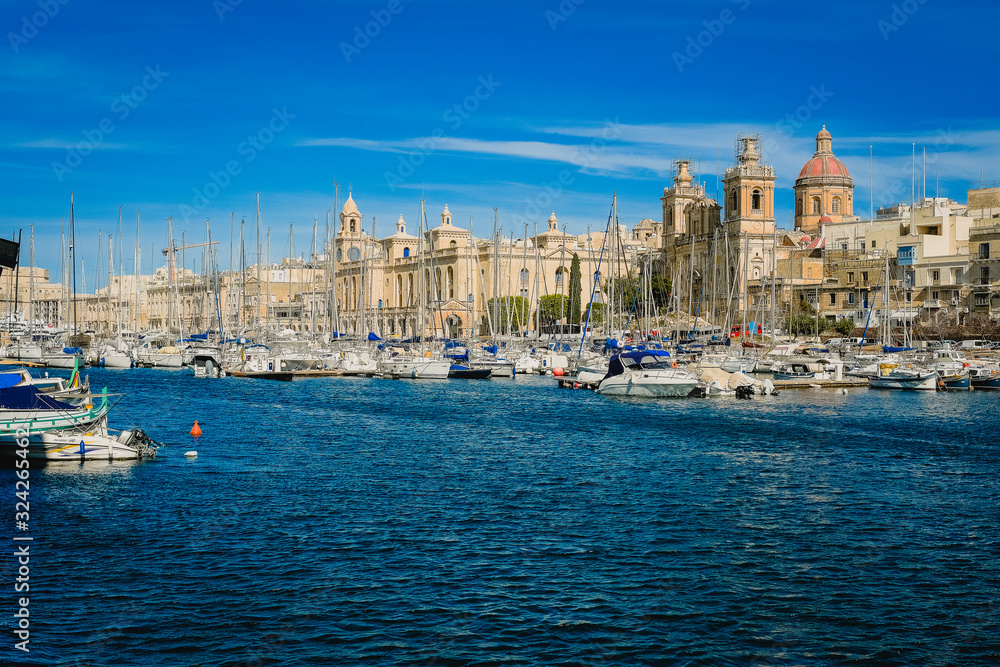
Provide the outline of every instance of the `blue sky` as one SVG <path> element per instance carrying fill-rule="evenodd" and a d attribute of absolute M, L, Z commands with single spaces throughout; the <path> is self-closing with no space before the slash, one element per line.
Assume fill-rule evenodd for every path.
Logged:
<path fill-rule="evenodd" d="M 457 223 L 487 237 L 495 206 L 505 235 L 544 227 L 552 209 L 571 233 L 603 228 L 615 191 L 623 224 L 661 217 L 660 200 L 674 157 L 699 158 L 704 186 L 714 195 L 717 153 L 723 170 L 731 162 L 737 133 L 762 132 L 766 161 L 777 167 L 777 226 L 790 229 L 793 179 L 815 148 L 814 136 L 824 122 L 834 137 L 833 149 L 854 175 L 856 212 L 910 198 L 911 151 L 927 149 L 927 191 L 963 201 L 972 180 L 1000 178 L 1000 143 L 994 74 L 998 50 L 985 30 L 1000 20 L 998 3 L 924 1 L 809 3 L 738 0 L 703 2 L 574 0 L 500 3 L 403 0 L 343 1 L 186 0 L 142 3 L 74 0 L 0 0 L 0 85 L 5 103 L 0 122 L 0 235 L 35 224 L 36 262 L 58 277 L 60 228 L 74 191 L 77 243 L 88 291 L 106 280 L 106 254 L 95 268 L 123 205 L 126 271 L 131 271 L 137 209 L 141 215 L 142 272 L 161 264 L 171 215 L 176 239 L 201 243 L 209 217 L 223 269 L 228 265 L 231 215 L 247 221 L 247 248 L 254 248 L 255 194 L 260 193 L 263 227 L 271 229 L 271 257 L 289 254 L 288 225 L 294 225 L 296 256 L 310 251 L 314 217 L 324 237 L 328 209 L 334 221 L 334 182 L 340 182 L 340 205 L 351 187 L 368 231 L 387 237 L 401 213 L 414 234 L 422 196 L 432 227 L 447 203 Z M 873 189 L 869 188 L 869 145 L 874 152 Z M 190 250 L 187 266 L 200 262 Z"/>

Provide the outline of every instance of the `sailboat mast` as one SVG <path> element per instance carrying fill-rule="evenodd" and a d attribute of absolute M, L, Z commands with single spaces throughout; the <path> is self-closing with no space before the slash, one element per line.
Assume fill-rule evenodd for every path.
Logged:
<path fill-rule="evenodd" d="M 74 201 L 74 195 L 71 191 L 70 239 L 69 252 L 72 277 L 71 287 L 72 293 L 72 307 L 73 323 L 74 339 L 72 343 L 75 347 L 77 334 L 76 282 L 75 259 L 74 249 L 75 243 L 75 224 Z"/>

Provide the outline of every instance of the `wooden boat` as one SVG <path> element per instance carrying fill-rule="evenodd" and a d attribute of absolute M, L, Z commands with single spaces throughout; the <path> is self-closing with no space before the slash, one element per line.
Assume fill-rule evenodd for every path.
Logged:
<path fill-rule="evenodd" d="M 924 370 L 917 368 L 901 368 L 898 364 L 890 363 L 879 364 L 879 370 L 876 375 L 868 376 L 869 386 L 873 388 L 916 390 L 936 390 L 939 376 L 936 370 Z"/>

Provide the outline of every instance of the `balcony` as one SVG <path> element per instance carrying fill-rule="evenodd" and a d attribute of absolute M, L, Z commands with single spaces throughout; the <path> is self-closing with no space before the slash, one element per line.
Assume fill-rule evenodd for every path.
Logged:
<path fill-rule="evenodd" d="M 971 261 L 975 262 L 994 261 L 1000 261 L 1000 253 L 986 253 L 972 252 L 970 256 Z"/>
<path fill-rule="evenodd" d="M 945 303 L 941 299 L 933 300 L 928 299 L 923 302 L 923 308 L 930 309 L 938 309 L 944 307 Z"/>
<path fill-rule="evenodd" d="M 970 228 L 969 233 L 970 239 L 977 237 L 991 235 L 1000 235 L 1000 223 L 993 223 L 995 224 L 983 225 L 975 225 Z"/>

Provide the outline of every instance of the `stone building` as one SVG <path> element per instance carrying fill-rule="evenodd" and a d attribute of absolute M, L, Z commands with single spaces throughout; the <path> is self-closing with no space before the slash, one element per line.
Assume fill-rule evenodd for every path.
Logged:
<path fill-rule="evenodd" d="M 836 223 L 851 220 L 853 216 L 853 181 L 845 165 L 832 153 L 832 135 L 826 130 L 825 123 L 816 137 L 816 150 L 812 158 L 807 161 L 800 171 L 794 185 L 795 203 L 794 228 L 809 234 L 818 234 L 823 223 Z"/>
<path fill-rule="evenodd" d="M 338 331 L 358 335 L 374 332 L 383 337 L 396 336 L 406 338 L 418 335 L 454 337 L 536 329 L 540 297 L 561 294 L 569 298 L 570 270 L 574 253 L 581 261 L 581 292 L 575 296 L 583 305 L 590 301 L 592 280 L 598 284 L 596 299 L 601 301 L 608 278 L 633 271 L 639 255 L 647 251 L 645 231 L 640 230 L 640 238 L 632 237 L 616 226 L 614 235 L 620 247 L 614 267 L 608 264 L 609 253 L 601 254 L 605 233 L 576 236 L 561 231 L 554 211 L 545 230 L 526 238 L 503 237 L 478 238 L 469 230 L 455 225 L 447 204 L 440 215 L 440 224 L 412 235 L 402 215 L 397 221 L 395 234 L 379 239 L 364 233 L 361 214 L 351 194 L 340 213 L 340 225 L 328 250 L 336 257 L 334 269 Z M 522 322 L 512 311 L 508 297 L 523 297 L 529 311 Z"/>

